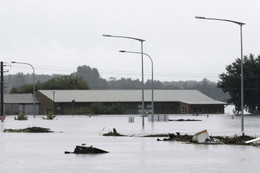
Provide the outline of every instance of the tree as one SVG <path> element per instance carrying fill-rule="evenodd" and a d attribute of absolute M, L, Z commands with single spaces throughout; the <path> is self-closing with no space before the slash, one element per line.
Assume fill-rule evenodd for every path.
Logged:
<path fill-rule="evenodd" d="M 254 55 L 250 54 L 249 57 L 247 56 L 244 57 L 243 69 L 244 71 L 244 106 L 247 111 L 251 113 L 254 113 L 259 112 L 260 108 L 260 54 L 258 57 L 254 57 Z M 241 71 L 241 59 L 236 59 L 235 62 L 234 62 L 226 67 L 226 72 L 221 74 L 220 75 L 220 80 L 218 83 L 218 87 L 222 88 L 224 92 L 228 92 L 230 96 L 230 98 L 227 102 L 234 104 L 237 111 L 241 111 L 241 75 L 240 77 Z"/>
<path fill-rule="evenodd" d="M 107 84 L 106 80 L 101 78 L 99 73 L 97 69 L 96 68 L 92 68 L 88 66 L 85 65 L 77 67 L 77 72 L 75 72 L 75 75 L 82 78 L 85 82 L 86 81 L 91 89 L 102 89 L 106 88 L 106 84 Z"/>
<path fill-rule="evenodd" d="M 40 86 L 40 88 L 45 89 L 89 89 L 88 85 L 83 79 L 79 77 L 75 77 L 72 75 L 66 75 L 64 76 L 51 79 L 48 81 L 42 84 L 42 86 Z"/>
<path fill-rule="evenodd" d="M 38 82 L 36 84 L 36 90 L 44 89 L 46 90 L 51 89 L 49 90 L 56 89 L 65 89 L 69 90 L 74 89 L 89 89 L 88 85 L 83 79 L 79 77 L 75 77 L 72 75 L 66 75 L 64 76 L 53 78 L 44 83 Z M 33 89 L 33 84 L 28 84 L 18 88 L 16 87 L 15 87 L 11 89 L 10 93 L 32 93 Z"/>

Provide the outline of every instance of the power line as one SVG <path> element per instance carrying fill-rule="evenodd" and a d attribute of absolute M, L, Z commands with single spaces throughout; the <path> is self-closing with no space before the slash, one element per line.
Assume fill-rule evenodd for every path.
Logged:
<path fill-rule="evenodd" d="M 173 78 L 179 77 L 177 78 L 182 77 L 186 78 L 190 77 L 195 78 L 218 78 L 219 76 L 219 74 L 203 74 L 185 73 L 180 73 L 162 72 L 157 72 L 153 75 L 158 78 L 163 77 L 175 77 Z M 34 65 L 38 72 L 39 70 L 44 71 L 52 71 L 53 74 L 55 71 L 60 72 L 67 72 L 72 73 L 77 71 L 77 69 L 76 68 L 60 66 L 48 66 L 38 65 Z M 121 75 L 140 76 L 141 74 L 141 72 L 137 71 L 130 71 L 112 70 L 105 70 L 101 69 L 99 70 L 98 70 L 100 75 L 103 76 L 112 75 Z M 143 74 L 147 77 L 150 77 L 151 75 L 150 71 Z M 26 69 L 27 69 L 27 67 L 21 66 L 17 66 L 17 68 Z M 114 76 L 110 76 L 112 77 Z"/>

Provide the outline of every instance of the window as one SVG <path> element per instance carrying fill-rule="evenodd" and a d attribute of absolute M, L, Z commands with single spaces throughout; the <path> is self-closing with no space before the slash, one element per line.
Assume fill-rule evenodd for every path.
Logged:
<path fill-rule="evenodd" d="M 152 108 L 152 104 L 149 104 L 149 102 L 146 106 L 146 108 Z"/>
<path fill-rule="evenodd" d="M 203 113 L 203 111 L 202 107 L 199 107 L 199 113 Z"/>
<path fill-rule="evenodd" d="M 193 108 L 193 113 L 198 113 L 198 108 L 196 107 Z"/>
<path fill-rule="evenodd" d="M 181 113 L 185 114 L 183 113 L 186 113 L 186 108 L 187 107 L 183 106 L 181 112 Z"/>

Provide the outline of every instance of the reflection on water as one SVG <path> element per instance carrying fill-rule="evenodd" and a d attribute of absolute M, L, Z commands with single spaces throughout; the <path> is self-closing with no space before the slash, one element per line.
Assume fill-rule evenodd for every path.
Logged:
<path fill-rule="evenodd" d="M 44 120 L 40 117 L 34 118 L 30 116 L 28 121 L 15 121 L 12 116 L 7 117 L 5 122 L 1 124 L 0 140 L 0 172 L 39 173 L 53 172 L 57 173 L 82 172 L 100 173 L 109 172 L 143 172 L 156 173 L 161 172 L 165 173 L 170 172 L 214 172 L 212 173 L 224 172 L 257 172 L 260 167 L 259 155 L 260 147 L 225 145 L 202 145 L 188 144 L 180 142 L 169 142 L 158 141 L 154 138 L 130 137 L 104 137 L 98 134 L 103 133 L 116 128 L 119 133 L 131 135 L 137 135 L 157 133 L 171 133 L 176 132 L 193 134 L 206 128 L 211 135 L 228 135 L 241 134 L 240 129 L 240 117 L 235 117 L 233 120 L 231 115 L 204 115 L 200 116 L 184 115 L 171 115 L 168 119 L 176 119 L 180 118 L 189 119 L 199 119 L 203 121 L 191 122 L 178 122 L 174 121 L 164 122 L 148 122 L 147 117 L 145 120 L 145 130 L 142 129 L 142 119 L 138 116 L 134 116 L 134 122 L 129 123 L 129 116 L 58 116 L 57 120 Z M 111 153 L 96 155 L 65 155 L 63 151 L 73 151 L 75 146 L 84 143 L 109 151 Z M 48 127 L 56 133 L 46 134 L 14 133 L 2 133 L 3 128 L 22 128 L 34 126 Z M 245 133 L 251 135 L 260 137 L 260 117 L 245 117 Z"/>

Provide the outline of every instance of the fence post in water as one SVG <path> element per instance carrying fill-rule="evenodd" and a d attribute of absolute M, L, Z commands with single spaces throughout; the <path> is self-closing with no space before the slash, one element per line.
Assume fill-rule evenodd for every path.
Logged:
<path fill-rule="evenodd" d="M 134 121 L 134 117 L 129 117 L 129 123 L 133 123 Z"/>

